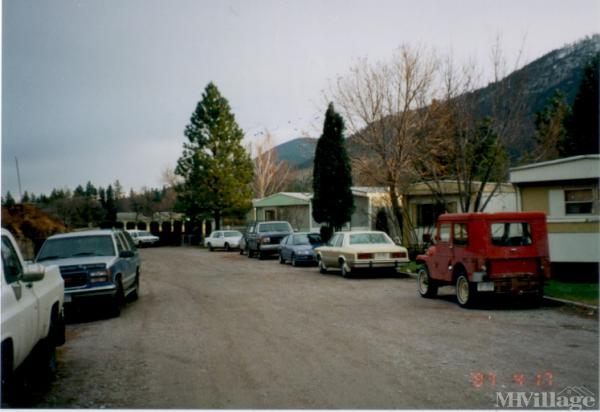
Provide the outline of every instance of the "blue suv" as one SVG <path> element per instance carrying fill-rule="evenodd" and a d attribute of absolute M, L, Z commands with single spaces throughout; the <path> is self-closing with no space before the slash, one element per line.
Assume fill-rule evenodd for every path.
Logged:
<path fill-rule="evenodd" d="M 133 300 L 137 299 L 139 293 L 140 271 L 140 261 L 139 254 L 130 236 L 122 230 L 105 229 L 107 230 L 92 230 L 62 234 L 52 236 L 45 241 L 36 258 L 36 263 L 44 265 L 58 265 L 64 281 L 65 305 L 93 298 L 101 298 L 107 301 L 110 316 L 119 316 L 122 305 L 127 297 Z"/>

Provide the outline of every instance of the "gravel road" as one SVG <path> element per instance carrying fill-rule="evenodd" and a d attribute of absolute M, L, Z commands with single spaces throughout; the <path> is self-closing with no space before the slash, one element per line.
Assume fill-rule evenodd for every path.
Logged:
<path fill-rule="evenodd" d="M 293 268 L 273 260 L 260 261 L 232 252 L 210 252 L 195 248 L 155 248 L 141 250 L 143 262 L 140 300 L 127 305 L 118 319 L 104 319 L 98 313 L 85 315 L 67 326 L 67 344 L 59 350 L 59 374 L 49 389 L 33 397 L 29 407 L 99 408 L 367 408 L 371 409 L 422 408 L 496 408 L 496 391 L 559 391 L 568 386 L 584 386 L 598 394 L 598 320 L 560 307 L 527 308 L 516 304 L 494 304 L 483 309 L 467 310 L 457 307 L 452 290 L 440 291 L 443 296 L 434 300 L 419 298 L 413 278 L 342 279 L 338 274 L 321 275 L 316 268 Z"/>

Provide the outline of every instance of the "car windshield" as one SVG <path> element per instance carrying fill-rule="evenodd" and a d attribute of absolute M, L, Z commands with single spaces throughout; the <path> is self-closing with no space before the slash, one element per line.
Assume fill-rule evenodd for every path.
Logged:
<path fill-rule="evenodd" d="M 225 232 L 225 237 L 238 237 L 243 235 L 240 232 L 236 231 L 227 231 L 229 232 Z"/>
<path fill-rule="evenodd" d="M 382 233 L 361 233 L 359 234 L 351 234 L 350 237 L 349 244 L 353 245 L 360 244 L 391 244 L 392 242 Z"/>
<path fill-rule="evenodd" d="M 316 234 L 299 234 L 301 235 L 296 235 L 295 234 L 293 243 L 296 245 L 310 245 L 321 244 L 322 242 L 320 235 Z"/>
<path fill-rule="evenodd" d="M 532 240 L 530 224 L 525 222 L 499 222 L 491 224 L 491 230 L 492 244 L 496 246 L 527 246 L 532 244 Z"/>
<path fill-rule="evenodd" d="M 115 252 L 112 237 L 109 235 L 98 235 L 96 236 L 83 236 L 52 239 L 48 240 L 44 243 L 40 252 L 36 260 L 38 261 L 86 256 L 114 256 Z"/>
<path fill-rule="evenodd" d="M 282 232 L 287 233 L 291 232 L 291 229 L 288 223 L 282 222 L 278 222 L 280 223 L 263 223 L 259 225 L 259 232 Z"/>

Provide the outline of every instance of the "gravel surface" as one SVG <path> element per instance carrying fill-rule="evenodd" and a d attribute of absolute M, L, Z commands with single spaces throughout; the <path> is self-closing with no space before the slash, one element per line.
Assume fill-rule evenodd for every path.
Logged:
<path fill-rule="evenodd" d="M 569 311 L 563 306 L 532 308 L 513 302 L 500 301 L 469 311 L 456 306 L 452 288 L 440 289 L 440 298 L 431 300 L 417 296 L 415 279 L 402 277 L 345 279 L 335 273 L 320 275 L 315 267 L 299 268 L 281 265 L 275 260 L 260 261 L 232 252 L 211 252 L 195 248 L 154 248 L 141 250 L 143 262 L 140 300 L 127 304 L 119 318 L 105 319 L 101 308 L 74 319 L 67 327 L 67 343 L 59 351 L 59 372 L 51 387 L 29 397 L 23 406 L 51 408 L 328 408 L 332 409 L 461 408 L 496 408 L 496 391 L 560 391 L 568 386 L 583 386 L 598 394 L 598 319 Z"/>

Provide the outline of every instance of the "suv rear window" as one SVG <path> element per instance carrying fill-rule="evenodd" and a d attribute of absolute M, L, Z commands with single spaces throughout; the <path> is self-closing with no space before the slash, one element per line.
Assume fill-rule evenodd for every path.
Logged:
<path fill-rule="evenodd" d="M 265 223 L 259 224 L 258 232 L 280 232 L 289 233 L 292 231 L 289 225 L 289 224 L 281 222 L 282 223 Z"/>
<path fill-rule="evenodd" d="M 492 244 L 496 246 L 526 246 L 532 244 L 531 228 L 529 223 L 523 222 L 499 222 L 491 224 L 491 232 Z"/>

